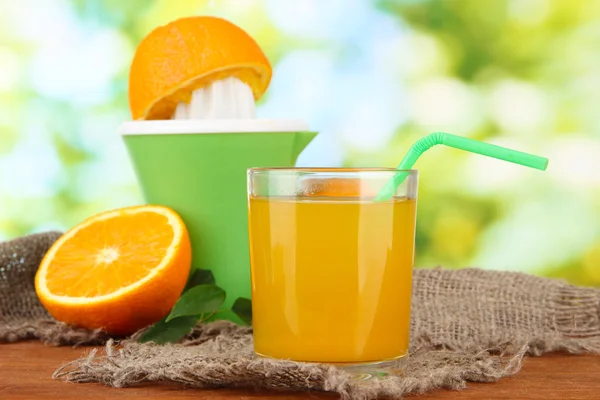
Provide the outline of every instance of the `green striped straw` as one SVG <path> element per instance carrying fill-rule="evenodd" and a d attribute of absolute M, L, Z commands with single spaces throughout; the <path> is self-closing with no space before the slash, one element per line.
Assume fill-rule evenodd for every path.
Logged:
<path fill-rule="evenodd" d="M 396 192 L 398 187 L 404 180 L 408 176 L 408 172 L 423 153 L 432 147 L 439 144 L 498 159 L 533 168 L 544 171 L 547 167 L 549 160 L 546 158 L 522 152 L 487 143 L 454 135 L 442 132 L 436 132 L 426 136 L 414 143 L 397 168 L 400 172 L 390 179 L 378 194 L 374 201 L 383 201 L 391 199 Z"/>

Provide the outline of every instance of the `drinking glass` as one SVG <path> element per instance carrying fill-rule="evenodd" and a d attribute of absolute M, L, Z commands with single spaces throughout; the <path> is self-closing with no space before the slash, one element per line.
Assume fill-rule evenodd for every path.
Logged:
<path fill-rule="evenodd" d="M 401 369 L 408 354 L 418 175 L 417 170 L 320 168 L 256 168 L 248 171 L 249 226 L 251 269 L 254 348 L 259 356 L 307 362 L 330 363 L 360 372 Z M 390 200 L 376 202 L 375 197 L 385 183 L 401 172 L 407 175 Z"/>

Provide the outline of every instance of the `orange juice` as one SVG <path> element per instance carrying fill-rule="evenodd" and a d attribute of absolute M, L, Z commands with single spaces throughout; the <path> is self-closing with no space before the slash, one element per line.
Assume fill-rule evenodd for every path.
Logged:
<path fill-rule="evenodd" d="M 313 197 L 309 198 L 251 197 L 249 207 L 254 345 L 257 353 L 265 356 L 303 361 L 341 363 L 364 363 L 395 359 L 406 355 L 408 350 L 416 210 L 416 201 L 400 198 L 378 203 L 356 198 Z"/>

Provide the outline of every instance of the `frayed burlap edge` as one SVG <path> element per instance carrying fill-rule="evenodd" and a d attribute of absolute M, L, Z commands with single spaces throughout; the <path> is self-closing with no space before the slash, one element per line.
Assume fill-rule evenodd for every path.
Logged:
<path fill-rule="evenodd" d="M 422 393 L 438 388 L 463 389 L 468 381 L 491 382 L 516 373 L 520 368 L 523 357 L 529 346 L 523 345 L 516 354 L 506 356 L 495 349 L 473 352 L 424 347 L 418 348 L 411 354 L 409 365 L 401 375 L 392 375 L 382 379 L 361 380 L 341 369 L 331 366 L 261 358 L 254 356 L 251 351 L 251 338 L 248 332 L 240 332 L 236 326 L 225 322 L 218 322 L 213 324 L 198 327 L 193 335 L 196 346 L 192 347 L 187 343 L 164 345 L 142 344 L 129 340 L 119 344 L 110 339 L 102 351 L 92 350 L 87 356 L 63 366 L 55 372 L 54 378 L 75 382 L 96 382 L 119 388 L 132 386 L 144 382 L 168 382 L 195 388 L 239 387 L 285 391 L 325 391 L 338 393 L 342 399 L 370 400 L 383 396 L 397 398 L 409 393 Z M 229 338 L 237 333 L 238 339 L 244 336 L 242 348 L 230 348 L 231 342 Z M 228 332 L 222 336 L 214 336 L 220 329 Z M 200 353 L 209 355 L 199 357 Z"/>
<path fill-rule="evenodd" d="M 60 346 L 101 345 L 106 343 L 111 338 L 108 334 L 101 330 L 90 330 L 79 328 L 51 319 L 45 319 L 34 322 L 29 322 L 14 324 L 0 333 L 0 343 L 9 343 L 27 340 L 41 340 L 45 345 Z"/>

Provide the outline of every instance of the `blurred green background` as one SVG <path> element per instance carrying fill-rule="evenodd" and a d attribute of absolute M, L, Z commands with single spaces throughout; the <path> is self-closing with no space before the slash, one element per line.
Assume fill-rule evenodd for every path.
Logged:
<path fill-rule="evenodd" d="M 49 229 L 65 229 L 96 212 L 142 202 L 130 162 L 115 128 L 129 116 L 127 97 L 128 68 L 136 45 L 152 28 L 182 16 L 205 14 L 222 16 L 243 27 L 256 38 L 274 65 L 274 77 L 267 95 L 259 103 L 258 116 L 271 118 L 300 117 L 322 133 L 300 157 L 299 166 L 395 166 L 413 141 L 429 132 L 440 130 L 550 157 L 548 172 L 540 172 L 446 148 L 433 148 L 415 166 L 421 170 L 416 266 L 423 267 L 442 265 L 451 268 L 470 266 L 493 269 L 514 270 L 565 278 L 573 283 L 600 286 L 600 116 L 600 0 L 473 0 L 469 1 L 381 0 L 232 0 L 228 1 L 156 0 L 23 0 L 0 2 L 0 240 Z"/>

